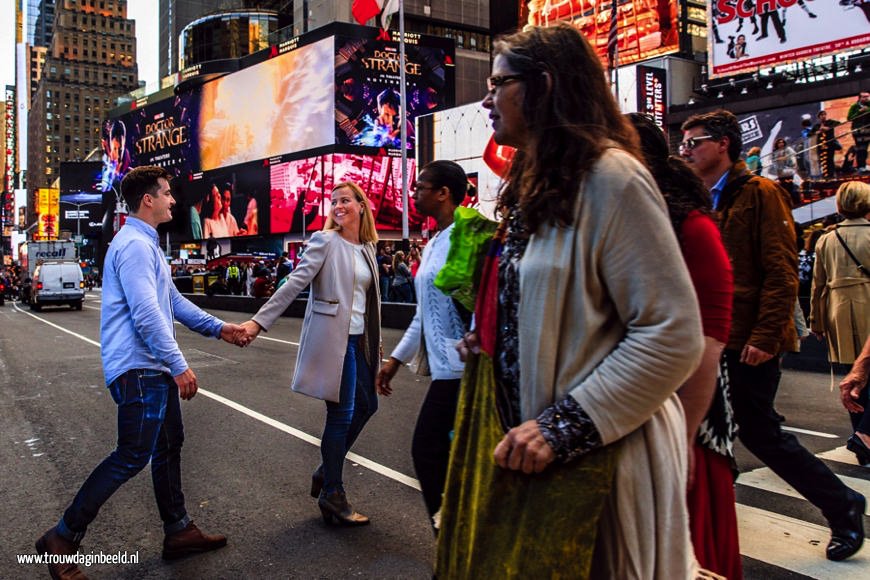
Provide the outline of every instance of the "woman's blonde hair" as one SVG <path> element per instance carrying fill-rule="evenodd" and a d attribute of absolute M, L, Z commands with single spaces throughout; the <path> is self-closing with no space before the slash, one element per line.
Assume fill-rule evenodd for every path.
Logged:
<path fill-rule="evenodd" d="M 858 181 L 847 181 L 840 186 L 836 194 L 836 201 L 838 212 L 848 219 L 852 219 L 864 217 L 870 212 L 870 186 L 866 183 Z"/>
<path fill-rule="evenodd" d="M 368 199 L 364 192 L 357 184 L 350 182 L 340 182 L 334 186 L 331 193 L 343 188 L 346 188 L 353 192 L 355 199 L 361 204 L 363 211 L 360 221 L 360 230 L 359 234 L 361 243 L 377 243 L 378 239 L 374 217 Z M 331 211 L 323 227 L 323 231 L 333 230 L 337 231 L 341 228 L 333 219 Z"/>
<path fill-rule="evenodd" d="M 755 155 L 759 155 L 761 152 L 761 148 L 756 146 L 751 148 L 750 148 L 747 153 L 747 157 Z"/>
<path fill-rule="evenodd" d="M 393 264 L 394 273 L 398 268 L 399 263 L 403 263 L 405 260 L 405 255 L 403 251 L 399 250 L 399 251 L 395 252 L 393 256 Z"/>

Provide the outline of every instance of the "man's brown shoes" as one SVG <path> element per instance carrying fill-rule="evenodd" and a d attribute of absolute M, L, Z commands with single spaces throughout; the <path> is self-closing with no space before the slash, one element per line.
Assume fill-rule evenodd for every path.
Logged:
<path fill-rule="evenodd" d="M 191 521 L 187 527 L 180 531 L 165 537 L 162 555 L 163 559 L 170 560 L 180 558 L 189 555 L 211 551 L 226 546 L 228 540 L 224 535 L 216 534 L 205 534 Z"/>
<path fill-rule="evenodd" d="M 39 555 L 73 555 L 77 553 L 79 545 L 60 536 L 54 527 L 43 535 L 36 543 L 35 547 Z M 87 580 L 87 576 L 82 572 L 76 564 L 72 563 L 48 563 L 49 573 L 54 580 Z"/>

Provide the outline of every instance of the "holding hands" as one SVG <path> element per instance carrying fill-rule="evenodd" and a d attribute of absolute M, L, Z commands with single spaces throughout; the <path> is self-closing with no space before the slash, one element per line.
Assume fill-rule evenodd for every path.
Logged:
<path fill-rule="evenodd" d="M 248 344 L 254 340 L 258 335 L 261 332 L 262 328 L 258 323 L 253 320 L 244 321 L 240 326 L 245 335 Z"/>
<path fill-rule="evenodd" d="M 240 347 L 246 347 L 254 338 L 249 338 L 248 334 L 243 326 L 231 323 L 225 323 L 221 329 L 220 338 L 229 343 L 234 344 Z"/>

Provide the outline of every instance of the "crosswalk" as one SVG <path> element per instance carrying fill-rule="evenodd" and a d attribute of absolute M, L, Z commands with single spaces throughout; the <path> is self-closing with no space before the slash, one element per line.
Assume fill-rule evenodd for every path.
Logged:
<path fill-rule="evenodd" d="M 866 545 L 857 555 L 844 562 L 831 562 L 825 559 L 824 550 L 830 537 L 830 530 L 825 526 L 757 507 L 760 503 L 767 506 L 774 502 L 763 501 L 768 493 L 807 501 L 768 468 L 764 467 L 741 474 L 737 480 L 738 496 L 750 496 L 759 500 L 750 505 L 744 502 L 737 505 L 740 546 L 742 555 L 784 570 L 781 578 L 794 578 L 788 572 L 811 578 L 839 580 L 870 580 L 870 546 Z M 861 468 L 852 453 L 843 446 L 818 454 L 846 485 L 870 498 L 870 468 Z"/>

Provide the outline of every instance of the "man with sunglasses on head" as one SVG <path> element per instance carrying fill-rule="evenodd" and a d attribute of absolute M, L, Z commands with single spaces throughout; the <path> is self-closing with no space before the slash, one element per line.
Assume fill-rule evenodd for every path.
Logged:
<path fill-rule="evenodd" d="M 792 434 L 783 431 L 773 405 L 780 379 L 779 356 L 795 342 L 793 315 L 798 285 L 794 225 L 785 193 L 774 181 L 750 173 L 744 161 L 740 159 L 742 144 L 741 130 L 737 118 L 728 111 L 720 110 L 691 117 L 684 123 L 680 154 L 711 192 L 715 214 L 733 269 L 735 291 L 730 335 L 724 353 L 730 380 L 733 408 L 741 442 L 778 475 L 823 512 L 833 533 L 826 552 L 829 560 L 843 560 L 857 553 L 864 541 L 863 517 L 866 501 L 862 495 L 845 486 L 824 463 L 804 448 Z"/>

